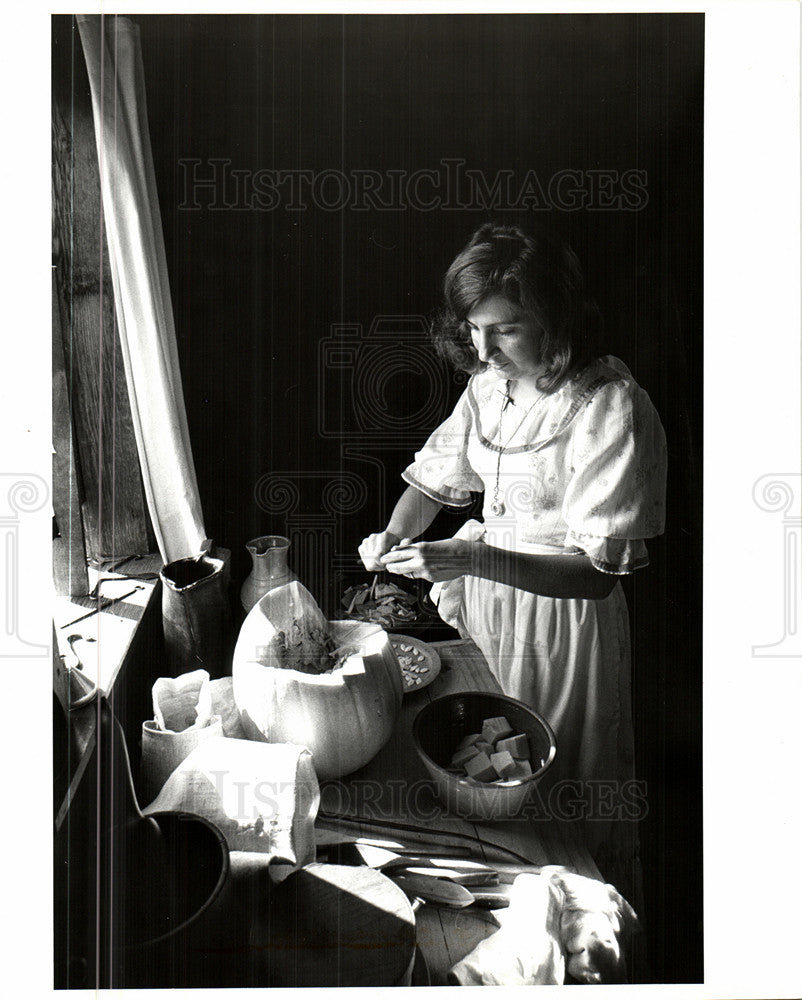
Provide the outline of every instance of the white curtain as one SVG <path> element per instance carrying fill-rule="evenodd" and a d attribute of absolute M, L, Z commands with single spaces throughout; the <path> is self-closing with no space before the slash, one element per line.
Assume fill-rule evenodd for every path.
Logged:
<path fill-rule="evenodd" d="M 120 338 L 146 497 L 160 552 L 165 562 L 198 554 L 207 546 L 186 419 L 159 208 L 147 120 L 144 81 L 138 26 L 125 16 L 76 15 L 91 88 L 106 230 Z"/>

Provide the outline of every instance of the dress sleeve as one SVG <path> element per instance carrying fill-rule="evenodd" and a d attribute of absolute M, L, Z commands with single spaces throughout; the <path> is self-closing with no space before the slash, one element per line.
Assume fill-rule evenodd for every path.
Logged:
<path fill-rule="evenodd" d="M 485 485 L 469 463 L 467 453 L 469 437 L 473 431 L 473 415 L 469 400 L 470 384 L 450 416 L 432 433 L 421 450 L 416 453 L 413 461 L 401 475 L 405 481 L 439 503 L 454 507 L 468 507 L 471 502 L 471 492 L 482 492 Z"/>
<path fill-rule="evenodd" d="M 646 392 L 629 379 L 620 379 L 604 385 L 586 402 L 578 415 L 572 453 L 572 475 L 565 495 L 563 515 L 569 529 L 565 541 L 566 547 L 577 547 L 587 554 L 596 568 L 607 573 L 625 574 L 649 563 L 644 539 L 660 535 L 664 531 L 666 464 L 666 442 L 662 424 Z"/>

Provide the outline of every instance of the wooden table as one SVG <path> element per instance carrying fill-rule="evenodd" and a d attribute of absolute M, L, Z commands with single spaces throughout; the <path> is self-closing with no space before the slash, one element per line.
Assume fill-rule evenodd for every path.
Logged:
<path fill-rule="evenodd" d="M 468 639 L 433 644 L 441 657 L 441 673 L 429 687 L 405 695 L 401 715 L 389 742 L 372 762 L 348 778 L 322 784 L 319 823 L 321 830 L 340 832 L 421 849 L 421 853 L 449 855 L 449 844 L 469 849 L 475 858 L 506 867 L 501 880 L 512 881 L 517 872 L 546 865 L 562 865 L 588 877 L 600 879 L 600 874 L 573 824 L 552 819 L 525 819 L 495 823 L 475 823 L 445 816 L 432 793 L 428 777 L 411 741 L 413 719 L 424 705 L 443 694 L 471 690 L 501 691 L 478 648 Z M 426 961 L 433 986 L 445 984 L 448 969 L 497 928 L 492 912 L 472 908 L 456 910 L 426 904 L 417 910 L 418 945 Z"/>

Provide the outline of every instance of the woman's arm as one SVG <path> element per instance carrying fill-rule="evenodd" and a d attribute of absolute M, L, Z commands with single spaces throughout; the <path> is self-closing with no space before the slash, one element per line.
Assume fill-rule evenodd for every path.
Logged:
<path fill-rule="evenodd" d="M 478 542 L 450 539 L 441 541 L 410 544 L 386 553 L 380 561 L 388 571 L 438 582 L 453 579 L 462 575 L 471 575 L 491 580 L 546 597 L 586 599 L 603 599 L 613 590 L 617 577 L 595 569 L 586 555 L 544 555 L 513 552 Z"/>
<path fill-rule="evenodd" d="M 615 575 L 602 572 L 594 567 L 589 558 L 583 554 L 558 554 L 552 555 L 516 553 L 479 542 L 471 543 L 472 551 L 469 560 L 472 567 L 471 575 L 475 575 L 543 596 L 561 598 L 603 599 L 612 591 L 617 579 Z"/>
<path fill-rule="evenodd" d="M 359 547 L 359 554 L 366 568 L 372 571 L 381 570 L 385 568 L 380 558 L 403 539 L 410 540 L 421 534 L 432 522 L 442 507 L 440 503 L 433 500 L 415 487 L 408 486 L 397 502 L 386 528 L 383 532 L 372 534 L 365 538 Z"/>
<path fill-rule="evenodd" d="M 431 524 L 443 505 L 429 497 L 413 486 L 408 486 L 397 502 L 385 531 L 397 536 L 397 542 L 404 538 L 413 539 L 425 531 Z"/>

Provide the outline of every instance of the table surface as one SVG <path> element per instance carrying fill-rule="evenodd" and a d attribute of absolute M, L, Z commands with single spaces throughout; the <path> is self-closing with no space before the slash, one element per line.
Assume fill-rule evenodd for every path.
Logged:
<path fill-rule="evenodd" d="M 420 849 L 421 853 L 449 856 L 449 848 L 467 849 L 477 859 L 505 867 L 500 881 L 512 881 L 517 873 L 549 865 L 562 865 L 590 878 L 602 878 L 573 824 L 532 818 L 494 823 L 476 823 L 445 816 L 433 798 L 427 775 L 412 743 L 411 731 L 414 718 L 424 705 L 443 694 L 472 690 L 501 691 L 478 648 L 469 639 L 432 644 L 441 657 L 441 674 L 426 688 L 405 694 L 400 716 L 390 740 L 372 762 L 347 778 L 322 784 L 318 829 L 332 833 L 351 834 L 385 844 Z M 458 910 L 426 904 L 417 910 L 417 943 L 425 959 L 432 985 L 445 984 L 447 970 L 498 927 L 490 911 L 473 908 Z"/>

